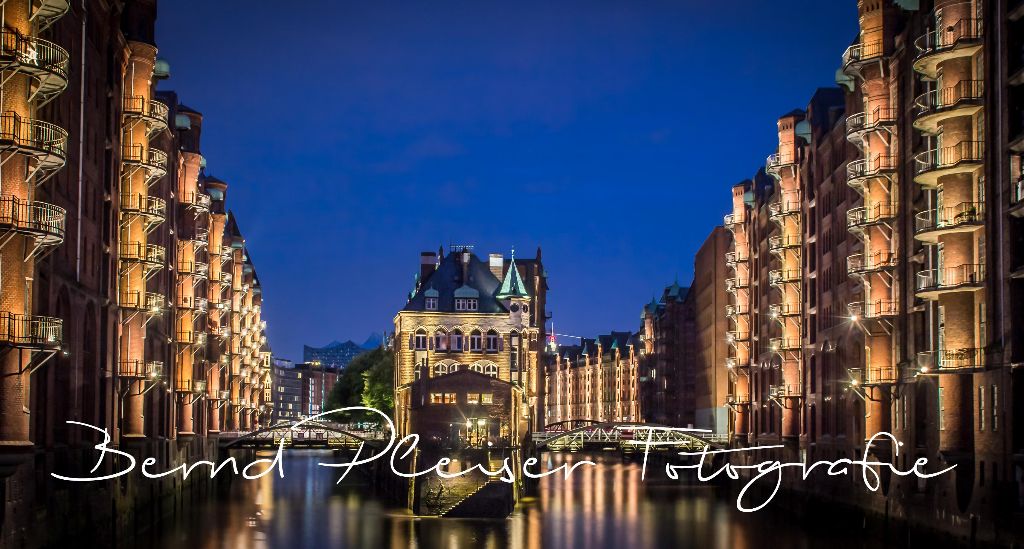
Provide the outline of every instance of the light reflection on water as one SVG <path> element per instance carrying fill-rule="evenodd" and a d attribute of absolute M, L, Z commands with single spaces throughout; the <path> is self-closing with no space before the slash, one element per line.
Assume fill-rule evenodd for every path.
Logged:
<path fill-rule="evenodd" d="M 567 480 L 559 473 L 541 480 L 537 497 L 521 502 L 512 516 L 504 520 L 429 519 L 412 517 L 404 510 L 375 498 L 365 477 L 336 487 L 337 470 L 317 466 L 318 461 L 336 461 L 328 452 L 290 451 L 285 458 L 285 479 L 269 475 L 257 481 L 235 480 L 228 495 L 168 523 L 139 541 L 139 547 L 206 549 L 226 547 L 249 548 L 358 547 L 379 548 L 558 547 L 610 548 L 700 547 L 740 549 L 758 547 L 877 547 L 879 543 L 836 532 L 805 534 L 806 525 L 788 515 L 769 509 L 751 515 L 735 511 L 733 499 L 716 496 L 714 487 L 654 479 L 654 469 L 649 467 L 647 480 L 642 482 L 640 464 L 622 462 L 615 456 L 586 456 L 579 454 L 544 454 L 541 462 L 546 470 L 567 462 L 589 459 L 598 462 L 598 466 L 581 466 Z"/>

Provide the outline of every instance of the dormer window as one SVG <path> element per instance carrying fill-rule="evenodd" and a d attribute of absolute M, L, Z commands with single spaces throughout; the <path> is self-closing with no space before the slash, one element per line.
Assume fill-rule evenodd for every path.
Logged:
<path fill-rule="evenodd" d="M 439 292 L 432 287 L 431 287 L 424 292 L 424 302 L 425 310 L 432 311 L 436 311 L 438 308 L 438 302 Z"/>
<path fill-rule="evenodd" d="M 429 311 L 436 311 L 438 307 L 438 297 L 425 297 L 425 309 Z"/>
<path fill-rule="evenodd" d="M 478 299 L 474 298 L 455 298 L 455 311 L 476 311 L 478 308 Z"/>

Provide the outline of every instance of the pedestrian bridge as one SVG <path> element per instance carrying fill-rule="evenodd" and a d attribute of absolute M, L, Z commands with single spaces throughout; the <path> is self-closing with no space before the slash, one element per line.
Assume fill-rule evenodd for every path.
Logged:
<path fill-rule="evenodd" d="M 642 452 L 646 442 L 650 441 L 652 451 L 669 450 L 701 451 L 705 448 L 722 448 L 728 445 L 728 435 L 709 433 L 691 429 L 676 428 L 654 423 L 624 422 L 607 422 L 585 419 L 578 419 L 548 424 L 543 431 L 533 433 L 533 440 L 538 450 L 560 451 L 601 450 L 611 450 L 627 452 Z"/>
<path fill-rule="evenodd" d="M 355 449 L 364 444 L 375 446 L 384 444 L 387 439 L 386 433 L 353 429 L 346 425 L 331 422 L 315 421 L 281 423 L 254 431 L 240 431 L 222 432 L 219 437 L 219 443 L 222 448 L 241 448 L 276 449 L 283 443 L 285 448 Z"/>

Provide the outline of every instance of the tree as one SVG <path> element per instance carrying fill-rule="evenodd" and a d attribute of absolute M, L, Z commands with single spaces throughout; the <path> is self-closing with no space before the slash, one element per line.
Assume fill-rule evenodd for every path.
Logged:
<path fill-rule="evenodd" d="M 343 369 L 327 400 L 327 410 L 353 406 L 371 406 L 389 414 L 393 408 L 393 353 L 382 348 L 378 348 L 359 354 Z M 351 418 L 336 418 L 338 421 Z M 372 420 L 369 416 L 362 416 Z"/>

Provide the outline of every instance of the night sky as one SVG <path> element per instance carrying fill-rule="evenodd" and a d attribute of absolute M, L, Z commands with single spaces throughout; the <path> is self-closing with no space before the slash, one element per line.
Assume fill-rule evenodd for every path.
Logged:
<path fill-rule="evenodd" d="M 203 150 L 210 173 L 228 182 L 228 204 L 235 213 L 264 288 L 264 316 L 275 355 L 300 361 L 302 345 L 365 337 L 391 327 L 418 270 L 419 252 L 453 244 L 473 244 L 478 255 L 496 252 L 532 257 L 539 244 L 550 279 L 549 307 L 557 332 L 589 337 L 612 330 L 637 330 L 641 306 L 676 277 L 685 285 L 692 279 L 693 255 L 727 210 L 731 185 L 752 175 L 774 149 L 776 117 L 806 104 L 816 87 L 833 85 L 842 50 L 857 36 L 854 0 L 618 2 L 380 2 L 221 0 L 162 0 L 156 33 L 161 56 L 171 63 L 171 78 L 159 87 L 178 91 L 183 103 L 204 113 Z"/>

